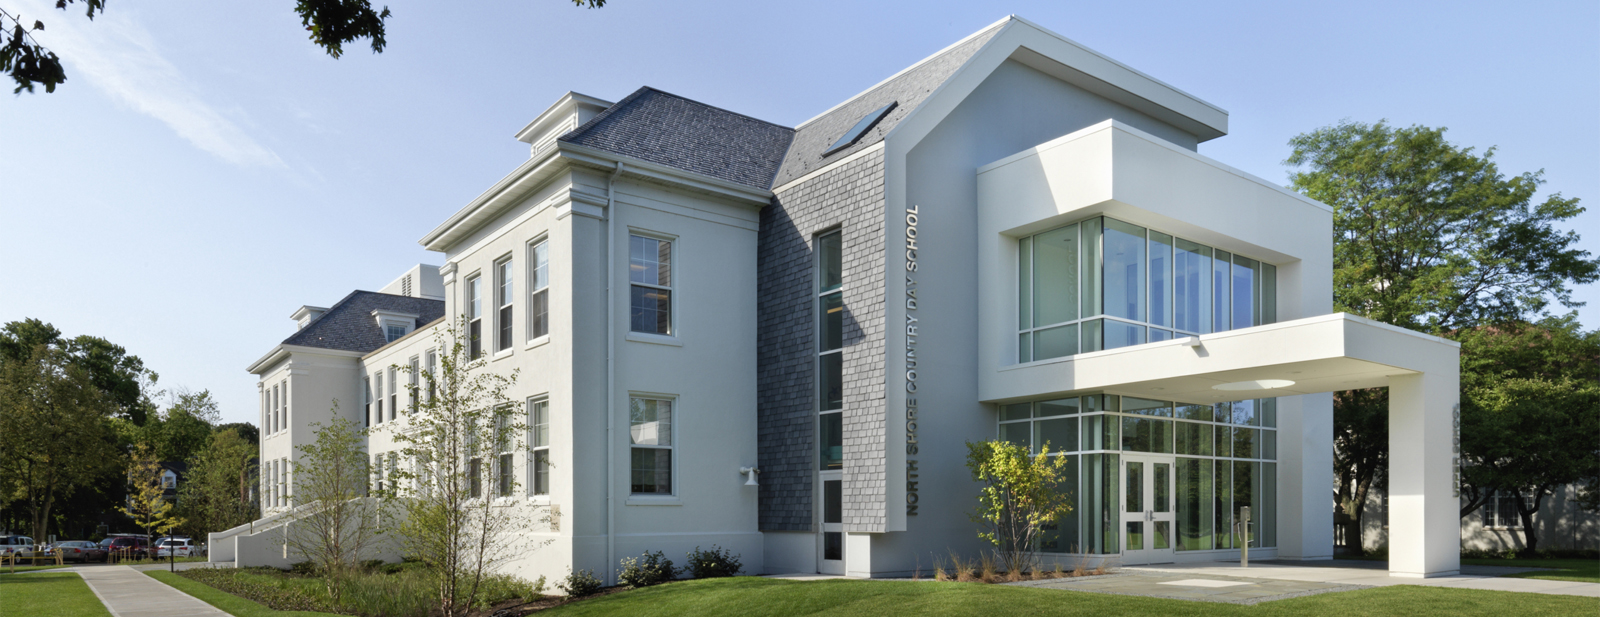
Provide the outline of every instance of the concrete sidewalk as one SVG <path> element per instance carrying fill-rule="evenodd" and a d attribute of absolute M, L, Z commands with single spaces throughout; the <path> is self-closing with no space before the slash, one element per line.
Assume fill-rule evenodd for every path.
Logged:
<path fill-rule="evenodd" d="M 73 569 L 81 576 L 102 602 L 115 617 L 231 617 L 227 613 L 127 566 L 110 566 Z"/>
<path fill-rule="evenodd" d="M 1500 577 L 1504 572 L 1478 572 L 1478 568 L 1489 570 L 1510 570 L 1503 568 L 1464 566 L 1462 575 L 1421 579 L 1388 576 L 1387 571 L 1362 565 L 1333 565 L 1341 562 L 1309 562 L 1305 564 L 1277 561 L 1257 564 L 1247 568 L 1210 562 L 1145 566 L 1126 566 L 1120 569 L 1126 572 L 1172 573 L 1200 576 L 1232 577 L 1304 582 L 1351 586 L 1376 586 L 1409 585 L 1595 597 L 1600 599 L 1600 583 Z"/>

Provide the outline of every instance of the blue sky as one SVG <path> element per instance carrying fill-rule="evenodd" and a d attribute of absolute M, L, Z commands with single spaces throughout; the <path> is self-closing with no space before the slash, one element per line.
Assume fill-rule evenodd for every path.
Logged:
<path fill-rule="evenodd" d="M 0 103 L 0 258 L 0 322 L 37 316 L 70 334 L 96 334 L 125 346 L 161 375 L 160 385 L 212 390 L 230 421 L 256 421 L 255 385 L 244 369 L 294 330 L 289 315 L 302 304 L 328 306 L 355 288 L 376 290 L 417 262 L 441 263 L 415 241 L 526 158 L 526 147 L 511 136 L 568 89 L 614 101 L 644 84 L 781 124 L 796 125 L 1008 13 L 1018 14 L 1230 111 L 1231 134 L 1201 146 L 1202 153 L 1275 182 L 1286 182 L 1285 158 L 1291 136 L 1345 119 L 1448 127 L 1451 141 L 1481 149 L 1498 145 L 1497 159 L 1505 173 L 1545 169 L 1546 192 L 1580 197 L 1591 210 L 1574 223 L 1590 252 L 1600 251 L 1600 6 L 1591 1 L 1518 3 L 1052 2 L 730 2 L 613 0 L 604 10 L 579 9 L 564 0 L 391 1 L 387 52 L 376 56 L 359 44 L 335 61 L 307 42 L 290 0 L 238 3 L 113 0 L 93 23 L 46 0 L 0 0 L 1 7 L 47 22 L 39 38 L 66 60 L 69 79 L 55 94 L 25 94 Z M 1600 288 L 1579 289 L 1585 327 L 1600 328 Z"/>

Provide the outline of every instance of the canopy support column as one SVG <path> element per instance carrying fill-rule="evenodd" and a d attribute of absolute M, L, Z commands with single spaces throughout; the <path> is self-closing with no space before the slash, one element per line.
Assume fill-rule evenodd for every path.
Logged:
<path fill-rule="evenodd" d="M 1459 361 L 1456 353 L 1450 353 L 1447 361 L 1431 362 L 1433 371 L 1390 376 L 1389 443 L 1389 532 L 1389 564 L 1391 576 L 1424 578 L 1459 574 L 1460 566 L 1460 531 L 1456 413 L 1459 400 Z"/>

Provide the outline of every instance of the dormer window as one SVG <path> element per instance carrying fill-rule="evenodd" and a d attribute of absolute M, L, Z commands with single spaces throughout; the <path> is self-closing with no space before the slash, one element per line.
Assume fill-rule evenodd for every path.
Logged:
<path fill-rule="evenodd" d="M 385 338 L 385 343 L 390 343 L 409 334 L 414 328 L 418 318 L 417 314 L 404 313 L 382 309 L 376 309 L 371 312 Z"/>
<path fill-rule="evenodd" d="M 175 472 L 168 470 L 164 470 L 162 474 L 162 489 L 176 489 L 177 479 Z"/>

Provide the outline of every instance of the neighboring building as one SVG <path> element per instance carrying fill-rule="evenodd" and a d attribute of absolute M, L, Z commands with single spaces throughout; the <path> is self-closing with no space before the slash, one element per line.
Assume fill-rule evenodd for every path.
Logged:
<path fill-rule="evenodd" d="M 262 540 L 294 498 L 287 462 L 330 408 L 374 429 L 367 446 L 381 470 L 399 464 L 389 430 L 406 425 L 405 367 L 430 368 L 441 320 L 465 318 L 495 372 L 521 371 L 513 393 L 535 429 L 526 450 L 507 453 L 524 489 L 506 498 L 552 518 L 532 536 L 549 544 L 508 566 L 523 576 L 563 576 L 569 567 L 613 574 L 619 559 L 653 549 L 672 555 L 716 544 L 740 554 L 750 571 L 906 576 L 944 554 L 982 549 L 967 518 L 977 493 L 964 466 L 965 442 L 1001 437 L 1070 456 L 1078 507 L 1040 547 L 1061 562 L 1113 560 L 1124 564 L 1237 558 L 1233 519 L 1246 506 L 1257 558 L 1331 558 L 1332 390 L 1391 387 L 1391 489 L 1402 495 L 1390 517 L 1405 542 L 1391 547 L 1393 573 L 1436 577 L 1459 569 L 1451 410 L 1457 399 L 1458 348 L 1449 341 L 1331 312 L 1332 217 L 1330 208 L 1196 153 L 1199 144 L 1227 134 L 1227 112 L 1019 18 L 1009 16 L 793 129 L 645 87 L 614 103 L 569 92 L 516 135 L 531 147 L 529 159 L 422 238 L 421 245 L 443 254 L 443 267 L 419 266 L 380 293 L 357 291 L 328 309 L 305 306 L 294 314 L 301 328 L 248 369 L 261 377 L 264 519 L 233 548 L 213 548 L 213 559 L 255 563 L 284 558 Z"/>
<path fill-rule="evenodd" d="M 1553 495 L 1546 496 L 1533 516 L 1539 550 L 1600 550 L 1600 514 L 1584 510 L 1574 499 L 1578 485 L 1570 485 L 1556 489 Z M 1461 545 L 1464 550 L 1493 551 L 1515 551 L 1525 548 L 1524 525 L 1516 511 L 1512 495 L 1497 492 L 1487 502 L 1460 519 Z M 1387 499 L 1381 487 L 1375 487 L 1365 509 L 1362 522 L 1362 547 L 1369 550 L 1385 549 L 1388 543 Z"/>
<path fill-rule="evenodd" d="M 161 470 L 161 479 L 162 497 L 165 502 L 176 506 L 179 502 L 180 485 L 187 472 L 187 463 L 179 461 L 162 461 L 158 463 Z"/>

